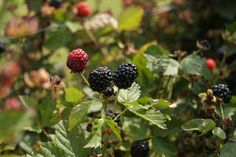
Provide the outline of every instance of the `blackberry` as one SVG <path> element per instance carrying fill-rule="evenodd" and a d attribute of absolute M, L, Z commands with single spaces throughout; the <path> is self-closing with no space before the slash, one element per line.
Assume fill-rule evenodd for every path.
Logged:
<path fill-rule="evenodd" d="M 0 54 L 3 53 L 6 49 L 3 43 L 0 43 Z"/>
<path fill-rule="evenodd" d="M 230 101 L 231 97 L 232 97 L 231 92 L 226 84 L 216 84 L 218 85 L 214 85 L 212 89 L 213 93 L 216 97 L 220 98 L 226 103 Z"/>
<path fill-rule="evenodd" d="M 98 68 L 93 70 L 89 75 L 88 81 L 90 85 L 90 87 L 93 91 L 102 92 L 106 89 L 106 88 L 111 86 L 112 77 L 112 73 L 111 73 L 110 69 L 109 69 L 106 67 L 100 67 Z"/>
<path fill-rule="evenodd" d="M 139 140 L 141 141 L 134 141 L 131 146 L 131 150 L 130 152 L 132 157 L 148 157 L 149 151 L 150 150 L 149 146 L 148 141 L 144 140 Z"/>
<path fill-rule="evenodd" d="M 60 8 L 62 4 L 62 1 L 60 0 L 51 0 L 49 3 L 49 5 L 57 9 L 58 8 Z"/>
<path fill-rule="evenodd" d="M 202 41 L 197 41 L 197 47 L 203 51 L 208 51 L 211 47 L 211 45 L 208 40 L 200 40 Z"/>
<path fill-rule="evenodd" d="M 125 89 L 129 88 L 137 77 L 138 75 L 138 69 L 136 65 L 134 65 L 129 62 L 124 62 L 126 63 L 121 64 L 115 72 L 113 76 L 113 80 L 115 84 L 118 88 Z"/>
<path fill-rule="evenodd" d="M 51 76 L 50 79 L 50 83 L 53 85 L 59 85 L 61 82 L 61 78 L 57 75 L 53 75 L 55 76 Z"/>
<path fill-rule="evenodd" d="M 107 113 L 107 116 L 111 117 L 113 119 L 120 114 L 119 113 L 119 112 L 111 108 L 110 108 Z M 118 122 L 120 121 L 120 117 L 115 121 Z"/>
<path fill-rule="evenodd" d="M 108 87 L 103 91 L 103 95 L 109 97 L 113 95 L 114 94 L 114 90 L 113 87 Z"/>

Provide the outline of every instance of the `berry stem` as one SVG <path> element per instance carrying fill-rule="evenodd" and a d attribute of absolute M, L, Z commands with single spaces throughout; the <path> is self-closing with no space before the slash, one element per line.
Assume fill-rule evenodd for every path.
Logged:
<path fill-rule="evenodd" d="M 222 121 L 224 120 L 224 113 L 223 108 L 221 102 L 220 105 L 220 109 Z"/>
<path fill-rule="evenodd" d="M 90 85 L 87 79 L 85 78 L 84 73 L 83 71 L 81 74 L 81 76 L 82 78 L 87 85 L 90 86 Z"/>
<path fill-rule="evenodd" d="M 127 108 L 126 108 L 116 116 L 113 120 L 114 121 L 115 121 L 129 109 Z"/>

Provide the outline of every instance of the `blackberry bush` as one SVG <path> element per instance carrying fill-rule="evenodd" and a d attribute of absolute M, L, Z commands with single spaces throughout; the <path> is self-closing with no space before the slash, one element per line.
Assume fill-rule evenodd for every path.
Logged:
<path fill-rule="evenodd" d="M 231 97 L 232 97 L 231 92 L 226 84 L 216 84 L 218 85 L 214 85 L 212 88 L 213 94 L 217 97 L 222 99 L 224 101 L 222 102 L 228 103 L 230 101 Z"/>
<path fill-rule="evenodd" d="M 148 157 L 149 151 L 150 150 L 148 142 L 149 141 L 143 140 L 139 141 L 135 141 L 132 143 L 130 152 L 132 157 Z"/>
<path fill-rule="evenodd" d="M 115 84 L 118 88 L 125 89 L 129 88 L 138 76 L 138 69 L 136 65 L 132 64 L 129 62 L 124 62 L 126 63 L 122 63 L 114 73 L 113 78 L 113 80 Z"/>
<path fill-rule="evenodd" d="M 111 80 L 112 82 L 112 75 L 111 70 L 106 67 L 100 67 L 98 68 L 93 70 L 89 75 L 88 81 L 90 85 L 90 87 L 93 91 L 102 92 L 108 88 L 106 87 L 110 87 L 112 83 Z"/>

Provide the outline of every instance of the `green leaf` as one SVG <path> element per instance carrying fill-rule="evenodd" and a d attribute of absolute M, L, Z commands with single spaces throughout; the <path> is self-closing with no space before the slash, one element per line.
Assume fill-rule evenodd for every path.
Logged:
<path fill-rule="evenodd" d="M 78 32 L 77 31 L 82 29 L 82 27 L 78 22 L 74 22 L 68 21 L 65 23 L 66 25 L 72 33 Z"/>
<path fill-rule="evenodd" d="M 233 157 L 236 153 L 236 142 L 229 142 L 227 143 L 221 148 L 220 153 L 220 157 L 232 157 L 233 154 Z"/>
<path fill-rule="evenodd" d="M 109 119 L 106 119 L 106 123 L 109 127 L 110 128 L 111 128 L 114 134 L 119 140 L 120 141 L 122 141 L 121 134 L 120 136 L 120 131 L 119 131 L 117 123 L 116 123 L 113 121 Z"/>
<path fill-rule="evenodd" d="M 47 98 L 43 100 L 41 104 L 37 105 L 37 108 L 39 112 L 38 117 L 39 115 L 40 121 L 44 126 L 50 126 L 55 124 L 56 123 L 52 121 L 54 121 L 53 118 L 54 118 L 53 116 L 53 112 L 55 107 L 51 99 L 49 98 Z"/>
<path fill-rule="evenodd" d="M 55 137 L 54 137 L 52 142 L 47 142 L 42 145 L 39 150 L 32 155 L 34 157 L 82 157 L 89 156 L 88 153 L 88 149 L 85 149 L 84 146 L 86 142 L 85 140 L 85 136 L 82 131 L 75 128 L 70 132 L 69 133 L 65 130 L 68 130 L 68 125 L 67 127 L 66 122 L 61 121 L 56 125 L 55 126 Z M 79 137 L 78 135 L 79 132 Z"/>
<path fill-rule="evenodd" d="M 212 131 L 212 133 L 218 137 L 223 140 L 226 139 L 226 135 L 223 129 L 219 128 L 220 127 L 215 127 Z"/>
<path fill-rule="evenodd" d="M 84 102 L 74 107 L 71 112 L 69 118 L 68 123 L 69 127 L 68 125 L 68 130 L 70 131 L 77 125 L 82 122 L 82 120 L 86 117 L 89 106 L 94 102 L 92 101 L 88 101 L 90 102 Z"/>
<path fill-rule="evenodd" d="M 128 109 L 129 111 L 142 118 L 145 120 L 149 121 L 150 123 L 159 127 L 163 129 L 166 129 L 165 118 L 161 112 L 160 111 L 151 109 L 145 108 L 145 106 L 143 106 L 137 103 L 138 102 L 134 102 L 132 103 L 128 103 L 124 104 Z"/>
<path fill-rule="evenodd" d="M 89 138 L 89 142 L 83 147 L 86 148 L 96 148 L 100 147 L 101 149 L 102 143 L 101 145 L 102 135 L 102 131 L 103 119 L 96 119 L 94 122 L 93 129 L 91 134 Z"/>
<path fill-rule="evenodd" d="M 205 134 L 216 127 L 214 126 L 216 125 L 214 121 L 210 119 L 194 119 L 188 122 L 183 125 L 182 124 L 182 129 L 186 131 L 198 131 L 202 133 L 203 134 Z"/>
<path fill-rule="evenodd" d="M 70 87 L 66 89 L 65 92 L 65 97 L 66 101 L 73 103 L 77 103 L 77 102 L 81 101 L 81 100 L 84 96 L 84 94 L 80 91 L 77 89 L 73 87 Z"/>
<path fill-rule="evenodd" d="M 137 29 L 141 23 L 144 12 L 142 8 L 140 7 L 131 7 L 127 9 L 122 12 L 118 20 L 119 24 L 118 30 L 119 29 L 121 31 L 133 31 L 137 30 Z"/>
<path fill-rule="evenodd" d="M 2 140 L 10 139 L 15 137 L 15 135 L 21 133 L 21 131 L 25 128 L 30 126 L 31 122 L 31 116 L 32 116 L 29 112 L 15 111 L 1 111 L 0 114 L 0 144 Z"/>
<path fill-rule="evenodd" d="M 19 96 L 19 98 L 22 104 L 27 108 L 34 106 L 37 104 L 36 100 L 33 99 L 27 96 Z"/>
<path fill-rule="evenodd" d="M 170 53 L 167 49 L 165 49 L 158 45 L 156 45 L 158 44 L 154 45 L 153 44 L 149 46 L 144 53 L 148 55 L 157 56 L 162 57 L 160 56 L 164 57 L 168 57 Z"/>
<path fill-rule="evenodd" d="M 172 59 L 168 59 L 166 65 L 165 64 L 166 67 L 164 73 L 164 75 L 169 76 L 173 76 L 178 75 L 178 72 L 179 64 L 176 60 Z"/>
<path fill-rule="evenodd" d="M 178 75 L 179 65 L 179 63 L 175 60 L 170 58 L 162 57 L 154 57 L 153 55 L 145 54 L 144 56 L 146 57 L 148 61 L 147 66 L 147 68 L 151 71 L 153 71 L 157 73 L 162 72 L 164 75 L 169 76 L 173 76 Z"/>
<path fill-rule="evenodd" d="M 198 54 L 192 53 L 194 54 L 189 55 L 182 60 L 180 64 L 180 68 L 183 73 L 190 75 L 201 75 L 202 70 L 204 63 L 204 59 L 197 55 Z"/>
<path fill-rule="evenodd" d="M 140 86 L 136 83 L 134 82 L 130 88 L 126 89 L 122 89 L 119 91 L 118 100 L 121 103 L 127 102 L 131 102 L 137 100 L 140 96 Z"/>
<path fill-rule="evenodd" d="M 126 132 L 128 138 L 129 136 L 129 139 L 134 140 L 140 140 L 145 139 L 150 137 L 151 132 L 149 126 L 149 124 L 148 123 L 144 123 L 142 119 L 138 118 L 124 117 L 122 125 L 122 129 L 125 133 Z"/>
<path fill-rule="evenodd" d="M 61 29 L 56 28 L 56 29 L 47 33 L 46 41 L 45 42 L 45 46 L 50 49 L 53 50 L 60 48 L 64 46 L 70 41 L 71 37 L 70 31 L 66 28 L 59 28 Z M 57 27 L 59 27 L 58 25 Z"/>
<path fill-rule="evenodd" d="M 157 138 L 153 138 L 152 141 L 152 147 L 156 155 L 156 156 L 161 157 L 163 156 L 162 154 L 166 155 L 164 156 L 166 157 L 176 157 L 176 147 L 173 142 L 168 141 L 165 139 Z"/>

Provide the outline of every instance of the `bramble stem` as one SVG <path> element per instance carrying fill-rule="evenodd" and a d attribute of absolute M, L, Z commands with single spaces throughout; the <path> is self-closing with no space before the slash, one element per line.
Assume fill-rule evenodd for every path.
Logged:
<path fill-rule="evenodd" d="M 87 79 L 85 78 L 84 73 L 83 71 L 81 74 L 81 76 L 82 78 L 87 85 L 90 86 L 90 85 Z"/>
<path fill-rule="evenodd" d="M 115 121 L 129 109 L 127 108 L 126 108 L 116 116 L 113 120 L 114 121 Z"/>
<path fill-rule="evenodd" d="M 224 120 L 224 113 L 223 108 L 221 102 L 220 104 L 220 109 L 221 113 L 222 121 Z"/>

